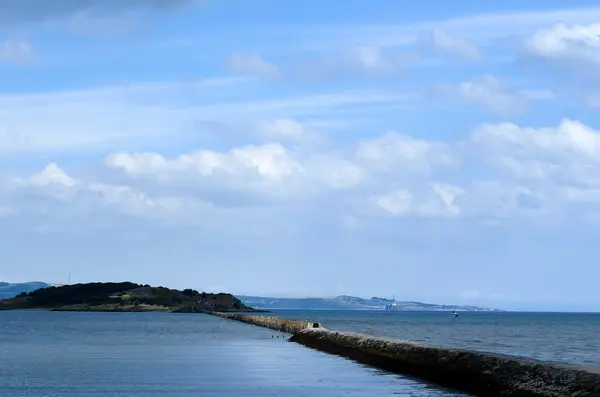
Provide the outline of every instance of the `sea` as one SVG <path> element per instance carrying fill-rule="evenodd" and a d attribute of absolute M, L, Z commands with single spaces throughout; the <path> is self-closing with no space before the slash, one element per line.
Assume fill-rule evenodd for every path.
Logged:
<path fill-rule="evenodd" d="M 316 351 L 288 341 L 289 336 L 271 330 L 202 314 L 134 313 L 76 313 L 33 311 L 0 311 L 0 397 L 55 397 L 94 396 L 98 397 L 171 396 L 324 396 L 401 396 L 422 397 L 467 395 L 427 384 L 418 380 L 377 370 L 340 357 Z M 532 356 L 544 359 L 600 366 L 600 314 L 510 313 L 462 313 L 455 319 L 446 313 L 330 311 L 285 311 L 266 314 L 295 319 L 318 321 L 328 328 L 458 347 Z"/>
<path fill-rule="evenodd" d="M 498 312 L 460 312 L 455 319 L 449 312 L 371 311 L 319 311 L 281 310 L 262 314 L 292 319 L 321 322 L 324 327 L 334 330 L 358 332 L 380 337 L 412 341 L 435 345 L 529 357 L 551 362 L 573 364 L 600 368 L 600 313 Z"/>

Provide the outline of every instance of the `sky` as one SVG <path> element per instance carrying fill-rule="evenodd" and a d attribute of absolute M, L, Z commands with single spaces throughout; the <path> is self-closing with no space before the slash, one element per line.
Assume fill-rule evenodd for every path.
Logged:
<path fill-rule="evenodd" d="M 0 280 L 15 282 L 38 280 L 54 283 L 77 282 L 125 280 L 179 288 L 275 296 L 376 296 L 450 304 L 471 304 L 515 310 L 600 311 L 600 42 L 600 8 L 595 1 L 422 1 L 411 3 L 389 0 L 326 2 L 311 0 L 133 0 L 126 2 L 114 0 L 1 0 L 0 23 Z"/>

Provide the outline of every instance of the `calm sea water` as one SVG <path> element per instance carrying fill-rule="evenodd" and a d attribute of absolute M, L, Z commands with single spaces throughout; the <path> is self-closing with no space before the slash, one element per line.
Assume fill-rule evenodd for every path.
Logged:
<path fill-rule="evenodd" d="M 370 396 L 405 396 L 422 397 L 463 395 L 428 386 L 414 380 L 374 370 L 342 358 L 318 352 L 273 336 L 278 334 L 270 330 L 204 315 L 149 313 L 69 313 L 47 312 L 0 312 L 0 397 L 71 397 L 78 396 L 117 397 L 243 396 Z M 353 316 L 343 320 L 343 314 L 333 314 L 337 320 L 321 312 L 320 317 L 329 325 L 352 322 Z M 314 313 L 294 313 L 300 316 L 315 317 Z M 355 314 L 366 324 L 370 320 Z"/>
<path fill-rule="evenodd" d="M 377 336 L 416 341 L 431 344 L 526 356 L 544 360 L 592 366 L 600 366 L 600 314 L 558 313 L 466 312 L 460 314 L 455 320 L 448 312 L 399 312 L 347 311 L 305 311 L 283 310 L 265 314 L 286 318 L 322 322 L 325 327 L 330 329 L 359 332 Z"/>

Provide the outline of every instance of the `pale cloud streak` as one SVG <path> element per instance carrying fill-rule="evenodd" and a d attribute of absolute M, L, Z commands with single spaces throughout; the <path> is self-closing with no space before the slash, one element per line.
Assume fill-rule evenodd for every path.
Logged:
<path fill-rule="evenodd" d="M 265 60 L 257 55 L 237 54 L 233 54 L 229 59 L 227 63 L 228 68 L 236 73 L 261 76 L 262 77 L 273 78 L 279 76 L 279 68 L 274 64 Z"/>
<path fill-rule="evenodd" d="M 465 102 L 480 105 L 488 108 L 495 113 L 505 116 L 516 115 L 521 114 L 527 111 L 529 107 L 528 98 L 538 98 L 547 99 L 548 95 L 541 95 L 535 92 L 520 92 L 508 86 L 493 76 L 489 75 L 476 76 L 471 80 L 462 82 L 457 85 L 444 85 L 440 87 L 440 92 Z"/>
<path fill-rule="evenodd" d="M 538 29 L 560 23 L 567 24 L 592 24 L 600 20 L 600 7 L 549 9 L 524 11 L 493 12 L 463 17 L 415 22 L 400 25 L 380 24 L 335 25 L 310 27 L 312 32 L 319 32 L 324 39 L 317 42 L 306 43 L 304 48 L 324 50 L 342 47 L 348 47 L 360 42 L 381 47 L 412 46 L 420 41 L 429 32 L 440 30 L 450 37 L 457 38 L 471 42 L 478 46 L 487 44 L 495 39 L 502 38 L 529 35 L 535 33 Z"/>
<path fill-rule="evenodd" d="M 293 119 L 287 118 L 280 118 L 269 121 L 264 121 L 257 123 L 257 128 L 259 136 L 263 138 L 264 140 L 272 142 L 294 142 L 304 144 L 318 144 L 326 139 L 325 136 L 312 128 Z"/>
<path fill-rule="evenodd" d="M 396 216 L 438 217 L 455 217 L 460 215 L 461 210 L 455 201 L 466 192 L 461 187 L 444 184 L 433 183 L 416 192 L 412 192 L 408 190 L 398 190 L 385 194 L 372 196 L 371 198 L 376 205 L 389 214 Z"/>
<path fill-rule="evenodd" d="M 371 75 L 392 75 L 404 71 L 406 67 L 413 59 L 411 55 L 404 52 L 393 49 L 376 46 L 354 46 L 344 51 L 325 55 L 323 62 L 324 71 L 334 74 L 350 74 L 357 73 Z"/>
<path fill-rule="evenodd" d="M 12 39 L 0 43 L 0 61 L 13 63 L 18 64 L 28 63 L 33 60 L 35 56 L 32 48 L 30 44 L 27 40 L 19 39 Z"/>
<path fill-rule="evenodd" d="M 457 37 L 450 35 L 440 28 L 437 28 L 432 30 L 422 37 L 425 44 L 440 52 L 452 53 L 468 60 L 475 61 L 479 60 L 482 56 L 480 48 L 471 40 L 461 37 Z"/>
<path fill-rule="evenodd" d="M 236 94 L 237 89 L 243 93 L 256 84 L 255 80 L 247 78 L 225 78 L 183 82 L 145 83 L 70 91 L 30 94 L 0 95 L 2 121 L 0 128 L 0 152 L 7 153 L 47 150 L 83 150 L 102 146 L 107 148 L 129 144 L 142 137 L 148 140 L 158 140 L 194 134 L 207 139 L 214 136 L 205 128 L 197 129 L 200 121 L 214 121 L 237 125 L 247 123 L 265 138 L 278 134 L 280 138 L 287 134 L 288 139 L 303 139 L 305 143 L 318 141 L 318 134 L 304 129 L 301 138 L 296 130 L 300 127 L 285 119 L 323 115 L 336 111 L 353 113 L 347 107 L 363 104 L 382 104 L 405 103 L 409 98 L 405 95 L 372 92 L 339 92 L 281 98 L 247 99 Z M 226 86 L 234 99 L 223 102 L 219 101 Z M 257 119 L 262 121 L 257 125 Z"/>

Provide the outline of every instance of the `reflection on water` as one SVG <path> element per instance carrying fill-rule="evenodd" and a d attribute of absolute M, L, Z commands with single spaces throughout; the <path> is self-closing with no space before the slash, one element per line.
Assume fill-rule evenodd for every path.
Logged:
<path fill-rule="evenodd" d="M 266 329 L 202 315 L 181 315 L 157 313 L 64 313 L 39 312 L 0 312 L 0 396 L 42 397 L 99 396 L 113 397 L 146 396 L 384 396 L 456 396 L 463 395 L 442 390 L 405 378 L 370 369 L 348 360 L 311 350 L 279 338 L 272 338 L 276 333 Z"/>

